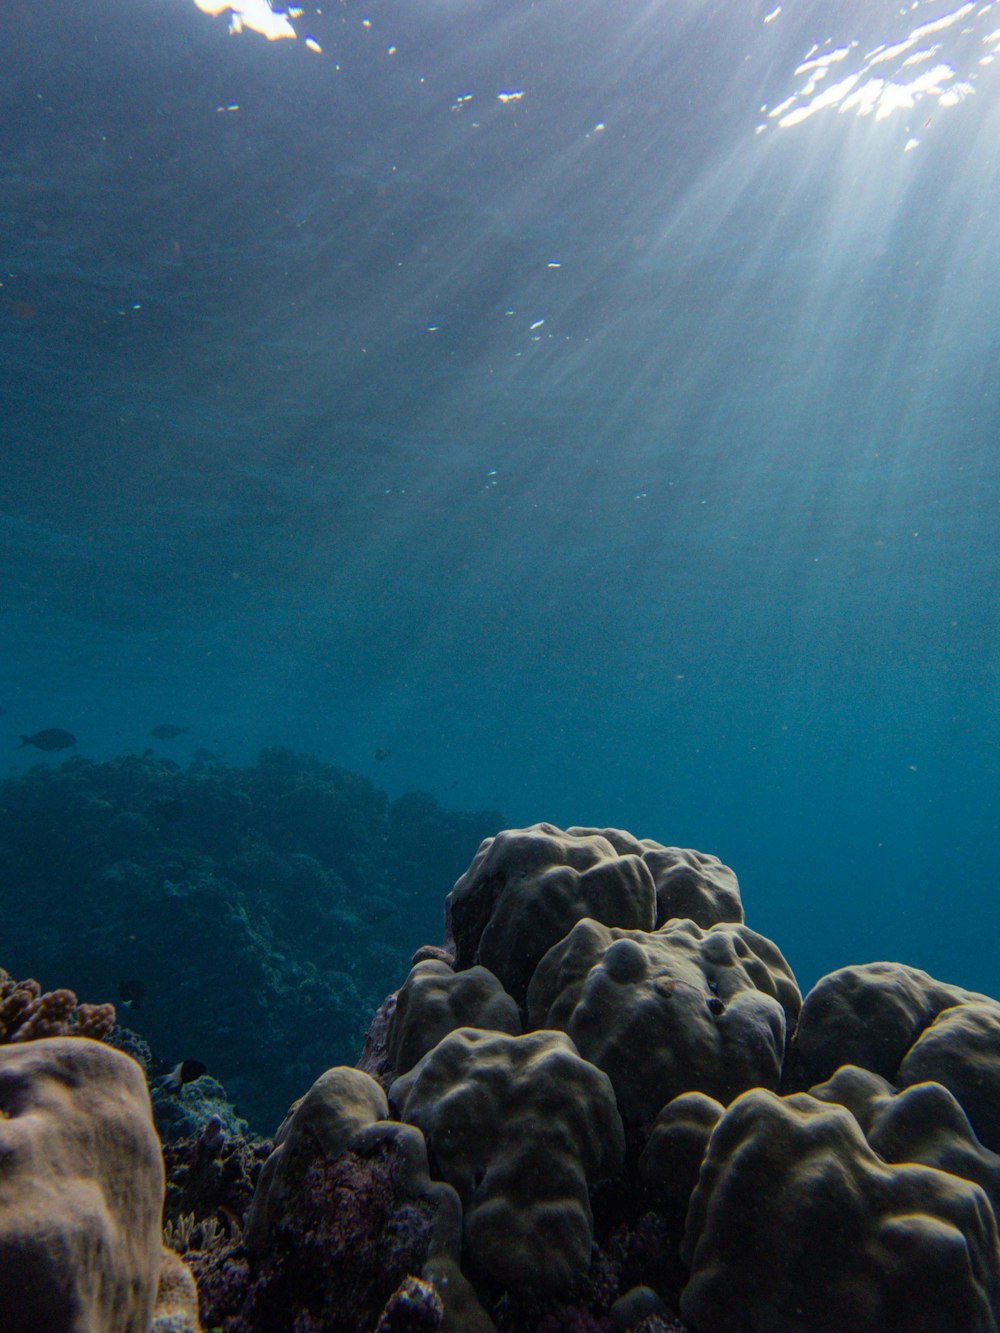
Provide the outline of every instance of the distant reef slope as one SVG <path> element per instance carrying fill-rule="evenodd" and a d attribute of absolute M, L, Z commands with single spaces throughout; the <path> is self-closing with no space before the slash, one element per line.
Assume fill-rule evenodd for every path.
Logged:
<path fill-rule="evenodd" d="M 260 1131 L 271 1134 L 293 1099 L 330 1065 L 353 1062 L 372 1012 L 420 942 L 439 931 L 440 897 L 465 867 L 482 839 L 504 824 L 497 812 L 460 813 L 444 809 L 427 793 L 410 793 L 394 801 L 361 775 L 282 748 L 270 748 L 249 769 L 202 761 L 183 769 L 162 757 L 128 755 L 98 764 L 79 757 L 0 782 L 0 898 L 4 905 L 4 963 L 12 972 L 118 1004 L 119 1020 L 140 1033 L 167 1063 L 196 1058 L 223 1081 L 242 1112 Z"/>

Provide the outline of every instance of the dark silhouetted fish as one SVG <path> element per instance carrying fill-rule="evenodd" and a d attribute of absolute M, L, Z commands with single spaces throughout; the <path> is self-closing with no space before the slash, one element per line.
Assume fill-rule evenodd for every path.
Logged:
<path fill-rule="evenodd" d="M 175 1090 L 180 1090 L 184 1085 L 193 1081 L 206 1073 L 206 1065 L 201 1062 L 189 1059 L 181 1062 L 169 1073 L 161 1079 L 162 1086 Z"/>
<path fill-rule="evenodd" d="M 391 750 L 384 748 L 377 748 L 374 752 L 374 758 L 376 762 L 382 762 L 391 757 Z"/>
<path fill-rule="evenodd" d="M 76 745 L 76 739 L 73 734 L 65 730 L 57 728 L 48 728 L 40 731 L 31 736 L 20 735 L 20 745 L 14 748 L 22 748 L 29 745 L 44 751 L 54 751 L 72 747 Z"/>
<path fill-rule="evenodd" d="M 150 734 L 154 737 L 161 740 L 171 740 L 191 729 L 185 726 L 178 726 L 171 724 L 159 724 L 151 729 Z"/>
<path fill-rule="evenodd" d="M 134 1009 L 140 1009 L 147 993 L 145 983 L 138 979 L 120 980 L 118 986 L 119 997 L 123 1006 Z"/>

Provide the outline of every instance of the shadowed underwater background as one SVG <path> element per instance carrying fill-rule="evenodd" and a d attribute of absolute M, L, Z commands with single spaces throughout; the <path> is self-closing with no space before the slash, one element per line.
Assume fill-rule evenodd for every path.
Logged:
<path fill-rule="evenodd" d="M 363 776 L 390 799 L 426 791 L 446 810 L 499 811 L 506 822 L 607 825 L 717 854 L 738 873 L 750 921 L 781 946 L 803 988 L 841 964 L 893 957 L 968 988 L 998 992 L 998 666 L 1000 73 L 997 4 L 772 3 L 349 0 L 287 20 L 297 36 L 273 40 L 182 0 L 54 6 L 5 0 L 0 75 L 0 543 L 4 778 L 67 758 L 16 745 L 19 736 L 65 727 L 86 759 L 111 764 L 151 747 L 157 760 L 251 768 L 262 750 L 288 749 Z M 403 975 L 372 949 L 363 998 L 384 994 Z M 419 911 L 388 932 L 400 958 L 425 940 Z M 470 815 L 452 850 L 460 871 L 485 830 Z M 46 956 L 0 960 L 53 986 Z M 373 881 L 344 881 L 358 911 Z M 439 914 L 444 883 L 427 889 L 428 910 Z M 171 740 L 149 736 L 162 723 L 187 728 Z"/>

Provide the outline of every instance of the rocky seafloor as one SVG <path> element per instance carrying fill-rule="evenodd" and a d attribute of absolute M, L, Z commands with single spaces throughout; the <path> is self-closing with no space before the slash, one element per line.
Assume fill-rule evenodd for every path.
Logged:
<path fill-rule="evenodd" d="M 301 1087 L 271 1141 L 252 1137 L 207 1074 L 181 1087 L 151 1074 L 144 1044 L 106 1005 L 78 1005 L 75 995 L 0 977 L 0 1320 L 4 1332 L 185 1333 L 413 1333 L 437 1330 L 509 1333 L 920 1333 L 992 1333 L 1000 1327 L 1000 1003 L 902 964 L 879 961 L 839 968 L 802 995 L 780 948 L 746 924 L 736 875 L 713 856 L 606 829 L 537 826 L 488 836 L 445 900 L 443 936 L 421 948 L 372 1016 L 362 1049 Z"/>

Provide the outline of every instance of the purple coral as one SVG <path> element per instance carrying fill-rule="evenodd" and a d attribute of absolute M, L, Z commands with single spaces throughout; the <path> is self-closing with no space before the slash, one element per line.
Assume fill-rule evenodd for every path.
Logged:
<path fill-rule="evenodd" d="M 220 1326 L 228 1333 L 311 1333 L 335 1328 L 340 1333 L 369 1333 L 385 1318 L 383 1333 L 435 1333 L 434 1300 L 412 1276 L 424 1267 L 430 1236 L 430 1211 L 420 1203 L 399 1201 L 395 1184 L 397 1163 L 390 1150 L 366 1158 L 349 1151 L 336 1158 L 319 1157 L 304 1173 L 286 1212 L 277 1220 L 266 1254 L 249 1269 L 242 1249 L 234 1247 L 208 1258 L 198 1273 L 202 1320 L 206 1327 Z"/>

